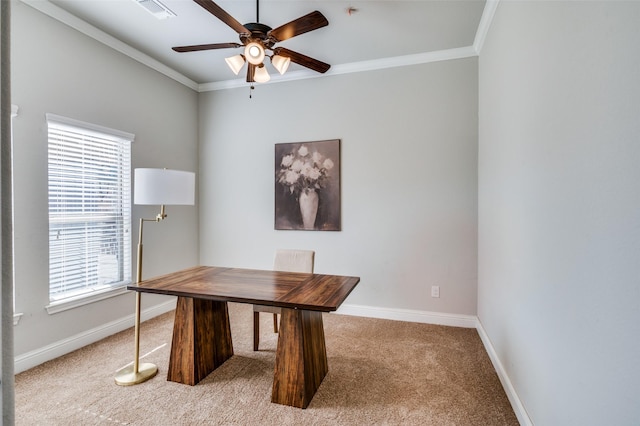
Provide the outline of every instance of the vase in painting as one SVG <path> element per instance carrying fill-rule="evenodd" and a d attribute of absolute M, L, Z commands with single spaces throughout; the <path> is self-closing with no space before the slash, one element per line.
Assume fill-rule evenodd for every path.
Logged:
<path fill-rule="evenodd" d="M 300 210 L 302 218 L 303 224 L 303 229 L 308 230 L 314 229 L 315 222 L 318 209 L 318 205 L 319 201 L 318 193 L 314 190 L 305 190 L 300 193 L 299 200 Z"/>

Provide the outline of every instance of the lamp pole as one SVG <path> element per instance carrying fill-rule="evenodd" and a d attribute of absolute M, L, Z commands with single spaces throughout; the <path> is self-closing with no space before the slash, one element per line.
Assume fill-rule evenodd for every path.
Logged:
<path fill-rule="evenodd" d="M 136 292 L 135 311 L 134 340 L 134 360 L 133 365 L 128 365 L 117 372 L 115 378 L 116 384 L 123 386 L 133 385 L 138 384 L 150 379 L 156 375 L 158 371 L 157 365 L 150 363 L 139 363 L 139 356 L 140 325 L 141 309 L 141 292 Z M 166 218 L 165 210 L 165 206 L 161 205 L 161 212 L 157 215 L 155 219 L 148 219 L 140 218 L 139 227 L 139 239 L 137 249 L 137 268 L 136 285 L 142 281 L 143 227 L 145 221 L 154 222 L 158 222 Z"/>
<path fill-rule="evenodd" d="M 140 168 L 134 170 L 135 180 L 134 203 L 144 205 L 160 205 L 160 213 L 153 219 L 147 219 L 141 218 L 139 224 L 139 237 L 137 255 L 137 271 L 136 282 L 137 286 L 142 280 L 143 238 L 143 228 L 144 222 L 159 222 L 166 218 L 165 205 L 194 205 L 195 197 L 195 173 L 176 170 Z M 118 385 L 125 386 L 139 384 L 155 376 L 158 371 L 157 366 L 151 363 L 139 363 L 140 322 L 141 310 L 141 293 L 136 291 L 134 336 L 135 352 L 134 361 L 116 372 L 115 381 Z"/>

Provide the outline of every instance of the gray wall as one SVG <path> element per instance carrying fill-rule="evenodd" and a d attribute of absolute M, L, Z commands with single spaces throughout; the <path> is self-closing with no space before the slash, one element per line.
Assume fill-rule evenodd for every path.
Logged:
<path fill-rule="evenodd" d="M 133 167 L 161 167 L 197 171 L 197 93 L 44 15 L 21 2 L 13 2 L 12 9 L 12 100 L 20 109 L 18 117 L 14 119 L 15 264 L 16 312 L 24 314 L 15 330 L 15 352 L 16 356 L 77 336 L 133 314 L 134 299 L 131 293 L 52 315 L 47 314 L 48 293 L 47 138 L 45 113 L 52 113 L 129 132 L 137 135 L 132 147 Z M 198 264 L 197 207 L 168 207 L 169 218 L 162 223 L 145 225 L 144 277 Z M 133 254 L 137 243 L 138 217 L 154 217 L 159 210 L 152 206 L 133 206 Z M 142 308 L 167 301 L 160 297 L 144 296 Z"/>
<path fill-rule="evenodd" d="M 251 100 L 247 88 L 202 93 L 200 99 L 200 199 L 201 263 L 271 269 L 274 250 L 278 248 L 303 248 L 316 250 L 316 272 L 361 276 L 362 280 L 345 304 L 468 315 L 476 315 L 477 212 L 477 57 L 422 65 L 262 86 L 258 85 Z M 274 143 L 341 139 L 342 232 L 274 231 Z M 440 285 L 441 298 L 430 298 L 431 285 Z"/>
<path fill-rule="evenodd" d="M 478 316 L 532 421 L 538 425 L 637 425 L 640 420 L 640 166 L 640 55 L 640 2 L 500 2 L 479 60 L 479 213 Z"/>
<path fill-rule="evenodd" d="M 145 277 L 198 263 L 270 268 L 275 247 L 311 248 L 317 251 L 316 271 L 360 275 L 363 280 L 346 303 L 393 309 L 477 315 L 509 380 L 533 422 L 540 425 L 591 424 L 635 424 L 640 416 L 640 290 L 638 268 L 640 250 L 639 83 L 640 2 L 506 2 L 502 1 L 479 59 L 466 59 L 258 87 L 250 101 L 247 88 L 198 94 L 33 10 L 21 2 L 13 2 L 12 42 L 13 102 L 21 108 L 14 127 L 16 311 L 25 314 L 15 329 L 16 356 L 60 342 L 130 316 L 134 305 L 130 294 L 53 315 L 46 314 L 47 297 L 46 112 L 50 112 L 135 133 L 133 167 L 167 167 L 197 171 L 201 188 L 199 206 L 169 208 L 170 219 L 145 231 Z M 342 232 L 273 231 L 273 149 L 275 143 L 341 138 L 342 142 Z M 134 218 L 155 216 L 155 208 L 134 206 Z M 144 306 L 164 304 L 167 299 L 143 297 Z M 441 299 L 429 297 L 430 285 L 441 285 Z"/>

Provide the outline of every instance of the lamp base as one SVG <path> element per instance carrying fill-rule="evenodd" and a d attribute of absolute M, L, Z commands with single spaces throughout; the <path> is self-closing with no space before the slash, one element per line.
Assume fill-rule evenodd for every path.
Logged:
<path fill-rule="evenodd" d="M 116 385 L 125 386 L 135 385 L 146 381 L 152 378 L 157 374 L 158 370 L 157 366 L 151 363 L 140 363 L 137 374 L 134 371 L 134 364 L 123 368 L 116 373 L 115 379 Z"/>

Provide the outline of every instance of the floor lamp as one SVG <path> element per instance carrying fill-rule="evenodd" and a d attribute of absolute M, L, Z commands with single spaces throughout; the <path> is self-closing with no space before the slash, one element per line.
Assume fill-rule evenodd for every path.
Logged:
<path fill-rule="evenodd" d="M 167 217 L 165 213 L 165 205 L 194 205 L 195 191 L 195 174 L 191 172 L 163 169 L 138 168 L 134 172 L 134 204 L 143 205 L 160 205 L 160 213 L 153 219 L 140 218 L 139 229 L 139 236 L 137 256 L 137 271 L 136 284 L 142 281 L 143 222 L 159 222 Z M 136 292 L 135 319 L 135 355 L 133 364 L 123 368 L 116 373 L 115 380 L 118 385 L 127 386 L 141 383 L 155 376 L 158 370 L 156 365 L 149 363 L 139 363 L 140 316 L 141 304 L 141 292 Z"/>

